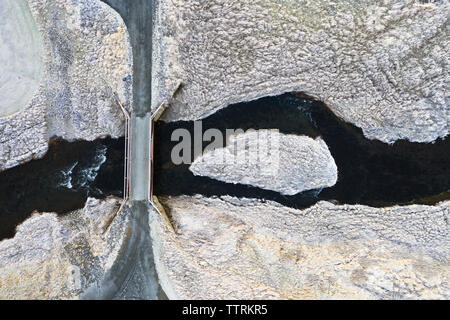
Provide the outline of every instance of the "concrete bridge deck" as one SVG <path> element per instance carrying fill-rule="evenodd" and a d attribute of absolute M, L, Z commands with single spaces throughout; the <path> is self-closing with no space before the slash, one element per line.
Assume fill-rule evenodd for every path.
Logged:
<path fill-rule="evenodd" d="M 143 117 L 139 117 L 134 114 L 131 117 L 131 151 L 129 164 L 130 166 L 130 176 L 129 180 L 130 186 L 130 200 L 137 201 L 147 201 L 151 200 L 149 195 L 151 174 L 151 163 L 152 151 L 151 132 L 152 128 L 151 123 L 151 116 L 149 112 Z"/>

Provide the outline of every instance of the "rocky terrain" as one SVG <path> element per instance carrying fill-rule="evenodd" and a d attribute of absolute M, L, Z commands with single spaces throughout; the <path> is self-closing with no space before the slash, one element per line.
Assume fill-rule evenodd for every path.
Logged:
<path fill-rule="evenodd" d="M 120 137 L 123 133 L 123 116 L 112 92 L 116 92 L 119 100 L 129 107 L 132 103 L 132 88 L 131 51 L 125 26 L 119 15 L 100 0 L 64 1 L 8 0 L 0 6 L 0 13 L 8 14 L 8 6 L 14 7 L 25 17 L 10 26 L 13 32 L 2 35 L 2 41 L 7 40 L 1 58 L 8 59 L 4 52 L 15 51 L 15 59 L 4 63 L 11 66 L 25 60 L 23 70 L 27 64 L 33 65 L 36 70 L 28 72 L 30 80 L 18 81 L 22 84 L 15 90 L 0 90 L 1 99 L 7 103 L 0 106 L 0 171 L 42 156 L 47 151 L 49 138 L 58 137 L 70 140 L 78 139 L 91 140 L 105 136 Z M 29 40 L 20 30 L 24 28 L 30 30 L 32 36 Z M 21 75 L 13 73 L 12 78 Z M 14 109 L 8 106 L 14 103 Z M 42 64 L 41 72 L 38 68 Z"/>
<path fill-rule="evenodd" d="M 415 205 L 380 209 L 357 205 L 334 205 L 328 202 L 321 202 L 305 210 L 298 210 L 284 207 L 276 203 L 228 197 L 212 198 L 180 196 L 162 199 L 175 231 L 162 219 L 155 219 L 152 224 L 155 257 L 162 286 L 169 298 L 176 299 L 325 299 L 346 298 L 369 299 L 448 299 L 450 295 L 449 261 L 450 243 L 450 202 L 444 202 L 436 206 L 423 206 Z"/>
<path fill-rule="evenodd" d="M 49 139 L 57 137 L 69 140 L 91 140 L 107 136 L 118 137 L 123 135 L 123 116 L 114 95 L 130 109 L 132 104 L 132 83 L 131 54 L 126 27 L 118 14 L 100 0 L 65 1 L 5 0 L 0 3 L 0 33 L 2 45 L 0 56 L 5 69 L 0 78 L 0 97 L 3 102 L 0 107 L 0 171 L 16 166 L 32 159 L 41 157 L 47 152 Z M 120 203 L 120 199 L 112 198 L 101 200 L 90 198 L 82 209 L 60 216 L 55 213 L 37 213 L 17 227 L 17 232 L 14 238 L 0 242 L 0 299 L 70 299 L 79 297 L 87 288 L 100 282 L 116 260 L 123 240 L 126 236 L 127 213 L 123 212 L 112 220 Z"/>
<path fill-rule="evenodd" d="M 448 91 L 449 75 L 449 60 L 448 56 L 450 3 L 446 1 L 381 0 L 349 1 L 330 1 L 326 0 L 304 1 L 252 0 L 237 1 L 215 0 L 206 2 L 199 0 L 161 1 L 157 17 L 157 34 L 160 42 L 155 51 L 154 108 L 181 83 L 169 112 L 164 116 L 166 121 L 202 118 L 230 104 L 285 92 L 303 92 L 326 103 L 335 114 L 361 128 L 367 137 L 390 143 L 400 138 L 418 142 L 430 142 L 449 133 Z"/>
<path fill-rule="evenodd" d="M 229 137 L 229 143 L 226 147 L 208 151 L 194 161 L 189 168 L 195 175 L 207 176 L 224 182 L 246 184 L 269 190 L 273 190 L 286 195 L 293 195 L 306 190 L 317 189 L 333 186 L 337 180 L 337 167 L 325 142 L 320 138 L 313 139 L 306 136 L 288 135 L 282 134 L 275 130 L 257 130 L 233 135 Z"/>
<path fill-rule="evenodd" d="M 126 228 L 129 221 L 128 211 L 123 211 L 112 220 L 121 202 L 116 198 L 111 198 L 100 200 L 89 198 L 84 208 L 61 217 L 53 213 L 37 213 L 17 227 L 17 232 L 14 238 L 0 242 L 0 299 L 72 299 L 77 298 L 91 286 L 98 284 L 113 265 L 119 254 L 120 249 L 127 236 Z"/>
<path fill-rule="evenodd" d="M 447 136 L 449 131 L 448 60 L 450 3 L 446 1 L 389 0 L 385 1 L 284 1 L 266 0 L 224 1 L 175 0 L 161 2 L 158 9 L 156 28 L 159 43 L 155 50 L 154 67 L 154 108 L 169 97 L 172 105 L 162 119 L 166 121 L 193 120 L 206 117 L 231 104 L 288 92 L 301 92 L 325 103 L 338 117 L 359 127 L 367 138 L 389 143 L 404 139 L 414 142 L 431 142 Z M 340 298 L 374 299 L 449 298 L 449 201 L 434 206 L 414 205 L 375 208 L 359 205 L 338 205 L 323 201 L 303 210 L 285 207 L 273 202 L 228 197 L 208 198 L 199 195 L 163 198 L 162 202 L 175 230 L 162 218 L 151 221 L 157 271 L 168 298 L 209 299 L 301 299 Z M 244 180 L 244 176 L 231 170 L 220 170 L 206 162 L 201 168 L 211 176 L 227 181 Z M 194 164 L 191 169 L 194 173 L 201 164 Z"/>
<path fill-rule="evenodd" d="M 84 208 L 61 216 L 54 213 L 36 213 L 17 227 L 15 238 L 0 241 L 0 299 L 156 298 L 157 285 L 153 278 L 152 245 L 159 278 L 167 297 L 185 299 L 323 299 L 346 298 L 371 299 L 450 299 L 450 201 L 443 201 L 433 206 L 411 205 L 378 208 L 321 201 L 306 209 L 289 208 L 272 201 L 242 198 L 190 196 L 161 197 L 168 220 L 147 208 L 126 209 L 115 216 L 121 200 L 112 197 L 101 200 L 89 198 Z M 449 131 L 448 61 L 450 3 L 446 1 L 382 0 L 370 1 L 184 0 L 161 0 L 156 11 L 153 67 L 152 108 L 169 101 L 170 107 L 162 119 L 169 122 L 203 118 L 231 104 L 289 92 L 300 92 L 324 102 L 339 117 L 361 128 L 366 137 L 388 143 L 402 139 L 427 143 L 447 136 Z M 117 137 L 123 134 L 123 118 L 113 93 L 130 111 L 132 107 L 132 59 L 127 30 L 120 16 L 100 0 L 6 0 L 0 4 L 0 18 L 15 10 L 22 15 L 17 21 L 0 20 L 0 27 L 7 25 L 13 31 L 0 34 L 6 49 L 0 51 L 0 59 L 9 60 L 11 51 L 18 53 L 13 64 L 24 68 L 9 66 L 0 78 L 0 85 L 17 80 L 17 90 L 0 90 L 0 99 L 6 103 L 0 106 L 0 172 L 46 154 L 50 137 L 91 140 L 105 136 Z M 282 170 L 270 181 L 246 167 L 232 166 L 218 170 L 207 154 L 190 168 L 193 172 L 225 181 L 248 184 L 288 194 L 334 184 L 339 170 L 321 138 L 284 135 L 281 141 Z M 25 35 L 16 31 L 20 26 L 30 31 Z"/>

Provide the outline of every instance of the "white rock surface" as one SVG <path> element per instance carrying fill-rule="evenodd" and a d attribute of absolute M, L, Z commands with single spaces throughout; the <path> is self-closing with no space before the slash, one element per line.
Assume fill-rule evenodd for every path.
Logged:
<path fill-rule="evenodd" d="M 180 80 L 182 85 L 164 119 L 168 121 L 203 118 L 230 104 L 291 91 L 303 92 L 326 103 L 336 115 L 360 127 L 368 138 L 388 142 L 403 139 L 419 142 L 429 142 L 448 134 L 450 121 L 449 104 L 449 54 L 450 40 L 448 24 L 450 1 L 422 1 L 400 0 L 330 1 L 314 0 L 310 1 L 246 0 L 237 1 L 221 0 L 167 0 L 159 2 L 156 33 L 160 43 L 156 46 L 154 66 L 154 108 L 170 95 Z"/>
<path fill-rule="evenodd" d="M 89 286 L 102 279 L 108 269 L 112 266 L 118 255 L 122 244 L 126 237 L 126 228 L 129 217 L 124 211 L 112 220 L 113 216 L 118 208 L 120 199 L 113 198 L 99 200 L 89 198 L 84 208 L 60 217 L 53 213 L 36 213 L 16 228 L 17 232 L 14 238 L 0 241 L 0 299 L 69 299 L 78 298 Z"/>
<path fill-rule="evenodd" d="M 67 1 L 63 0 L 27 0 L 32 15 L 35 21 L 33 32 L 39 32 L 42 43 L 43 73 L 39 82 L 39 88 L 26 106 L 16 105 L 17 110 L 23 107 L 21 111 L 3 117 L 9 104 L 0 102 L 0 119 L 0 171 L 42 156 L 47 151 L 49 138 L 56 136 L 69 140 L 79 139 L 90 140 L 109 135 L 115 137 L 123 135 L 123 116 L 111 92 L 116 91 L 120 99 L 128 108 L 132 103 L 132 60 L 126 28 L 119 15 L 100 0 Z M 9 92 L 11 99 L 21 94 L 20 90 Z M 23 27 L 32 28 L 28 20 Z M 4 25 L 0 25 L 3 34 Z M 20 59 L 30 60 L 25 56 Z"/>
<path fill-rule="evenodd" d="M 12 114 L 26 107 L 39 87 L 40 78 L 42 75 L 42 50 L 43 44 L 26 0 L 4 0 L 0 2 L 0 64 L 2 68 L 0 75 L 0 117 Z"/>
<path fill-rule="evenodd" d="M 228 197 L 212 198 L 180 196 L 162 199 L 175 231 L 170 228 L 165 220 L 158 216 L 151 222 L 154 250 L 158 274 L 163 288 L 169 298 L 188 299 L 322 299 L 345 298 L 370 299 L 450 299 L 450 201 L 433 206 L 414 205 L 379 209 L 358 205 L 336 205 L 326 202 L 320 202 L 308 209 L 300 210 L 284 207 L 276 203 Z"/>
<path fill-rule="evenodd" d="M 319 137 L 315 139 L 306 136 L 288 135 L 279 133 L 278 130 L 250 130 L 246 132 L 230 136 L 229 144 L 225 147 L 209 151 L 196 159 L 188 169 L 196 175 L 205 176 L 229 183 L 236 183 L 252 185 L 263 189 L 272 190 L 287 195 L 293 195 L 303 191 L 333 186 L 337 180 L 337 168 L 333 158 L 325 142 Z"/>

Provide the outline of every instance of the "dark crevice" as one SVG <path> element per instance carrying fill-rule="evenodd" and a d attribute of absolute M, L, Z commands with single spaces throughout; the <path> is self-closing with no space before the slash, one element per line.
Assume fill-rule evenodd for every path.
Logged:
<path fill-rule="evenodd" d="M 234 104 L 202 120 L 203 132 L 209 128 L 219 128 L 225 136 L 225 129 L 266 129 L 275 128 L 286 134 L 308 135 L 313 137 L 321 136 L 327 144 L 338 168 L 338 183 L 333 187 L 305 192 L 292 196 L 284 196 L 276 192 L 269 191 L 246 185 L 224 183 L 210 178 L 194 176 L 188 169 L 188 165 L 174 165 L 170 158 L 171 150 L 178 142 L 171 142 L 171 133 L 178 128 L 186 128 L 194 136 L 194 121 L 182 121 L 169 123 L 157 122 L 155 129 L 155 174 L 154 189 L 156 195 L 188 195 L 201 194 L 207 196 L 217 196 L 226 195 L 273 200 L 290 207 L 299 208 L 307 207 L 320 200 L 325 200 L 349 204 L 363 204 L 378 207 L 416 203 L 434 204 L 449 198 L 450 180 L 450 147 L 448 139 L 439 139 L 432 143 L 413 143 L 402 139 L 390 145 L 376 140 L 365 139 L 361 129 L 338 118 L 321 102 L 306 98 L 299 94 L 284 94 L 276 97 L 268 97 L 249 102 Z M 204 141 L 203 148 L 210 143 Z M 194 149 L 192 145 L 192 153 L 194 159 Z"/>
<path fill-rule="evenodd" d="M 13 237 L 17 226 L 31 215 L 33 211 L 44 212 L 55 212 L 59 214 L 64 214 L 83 207 L 88 197 L 103 198 L 110 195 L 122 197 L 123 179 L 123 159 L 124 139 L 99 139 L 91 142 L 85 141 L 68 142 L 63 140 L 55 140 L 51 141 L 47 154 L 41 159 L 31 161 L 0 173 L 0 240 Z M 94 169 L 101 164 L 99 171 Z M 68 172 L 72 169 L 72 173 Z"/>

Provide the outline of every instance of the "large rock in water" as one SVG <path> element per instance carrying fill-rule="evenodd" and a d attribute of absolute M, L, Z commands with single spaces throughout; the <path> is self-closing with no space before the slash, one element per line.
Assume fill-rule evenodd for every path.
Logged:
<path fill-rule="evenodd" d="M 319 137 L 315 139 L 306 136 L 288 135 L 279 133 L 278 130 L 251 130 L 246 132 L 230 136 L 229 144 L 225 147 L 209 151 L 196 159 L 189 168 L 195 175 L 206 176 L 229 183 L 247 184 L 261 188 L 275 191 L 287 195 L 293 195 L 306 190 L 317 189 L 333 186 L 337 180 L 337 167 L 325 142 Z"/>
<path fill-rule="evenodd" d="M 430 142 L 449 133 L 449 62 L 447 53 L 450 42 L 448 23 L 450 1 L 418 1 L 400 0 L 372 1 L 338 1 L 212 0 L 206 4 L 203 0 L 160 1 L 157 17 L 157 38 L 160 42 L 155 53 L 155 107 L 181 83 L 173 104 L 164 119 L 169 121 L 202 118 L 230 104 L 285 92 L 303 92 L 326 103 L 335 114 L 361 128 L 367 138 L 388 142 L 403 139 L 419 142 Z"/>
<path fill-rule="evenodd" d="M 0 171 L 42 156 L 47 151 L 49 138 L 55 136 L 70 140 L 78 139 L 91 140 L 105 136 L 120 137 L 123 133 L 123 115 L 113 95 L 115 91 L 118 97 L 128 108 L 132 104 L 132 58 L 126 28 L 119 15 L 108 6 L 99 0 L 68 1 L 64 0 L 5 0 L 0 7 L 0 33 L 2 46 L 0 54 L 1 64 L 7 66 L 17 64 L 23 59 L 23 63 L 16 70 L 7 69 L 0 80 L 3 84 L 3 77 L 8 77 L 8 84 L 18 83 L 14 90 L 0 90 Z M 16 10 L 5 10 L 10 4 Z M 7 23 L 11 18 L 15 23 Z M 15 75 L 23 79 L 14 79 Z"/>
<path fill-rule="evenodd" d="M 276 203 L 228 197 L 212 198 L 180 196 L 162 199 L 175 231 L 160 216 L 151 223 L 156 265 L 162 286 L 169 298 L 198 299 L 320 299 L 328 298 L 389 299 L 450 299 L 450 202 L 446 201 L 435 206 L 411 205 L 402 207 L 374 208 L 358 205 L 334 205 L 328 202 L 320 202 L 304 211 L 282 206 Z"/>

